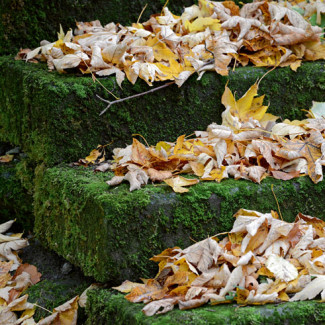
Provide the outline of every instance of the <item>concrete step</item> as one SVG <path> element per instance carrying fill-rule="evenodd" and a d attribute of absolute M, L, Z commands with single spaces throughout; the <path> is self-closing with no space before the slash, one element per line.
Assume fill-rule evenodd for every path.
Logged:
<path fill-rule="evenodd" d="M 105 181 L 112 177 L 111 173 L 95 173 L 90 169 L 62 166 L 38 171 L 34 198 L 35 228 L 36 235 L 43 244 L 52 249 L 72 263 L 80 267 L 85 275 L 93 276 L 96 280 L 116 285 L 125 280 L 137 280 L 141 277 L 147 278 L 156 275 L 157 265 L 147 259 L 169 247 L 179 246 L 184 248 L 197 241 L 221 232 L 231 230 L 233 223 L 233 214 L 243 208 L 266 212 L 278 209 L 271 190 L 272 183 L 285 221 L 292 221 L 299 212 L 325 219 L 325 213 L 323 199 L 325 195 L 325 181 L 314 184 L 306 177 L 298 178 L 288 181 L 282 181 L 270 178 L 264 180 L 260 185 L 248 181 L 228 179 L 219 184 L 214 182 L 203 182 L 191 187 L 189 192 L 184 194 L 175 194 L 169 187 L 149 185 L 137 191 L 129 192 L 129 184 L 122 184 L 116 187 L 108 187 Z"/>
<path fill-rule="evenodd" d="M 94 290 L 89 291 L 86 311 L 87 315 L 87 324 L 106 325 L 110 324 L 159 325 L 176 325 L 180 324 L 185 325 L 206 325 L 210 324 L 227 325 L 250 325 L 255 324 L 278 325 L 286 324 L 291 325 L 300 324 L 298 325 L 324 324 L 325 320 L 325 305 L 316 301 L 291 302 L 278 304 L 272 304 L 260 306 L 253 306 L 241 307 L 234 304 L 213 306 L 209 304 L 199 308 L 190 310 L 183 310 L 175 309 L 166 314 L 147 317 L 140 311 L 145 304 L 134 304 L 127 301 L 123 295 L 107 289 Z"/>
<path fill-rule="evenodd" d="M 212 122 L 220 122 L 223 109 L 221 97 L 228 79 L 230 89 L 239 96 L 243 95 L 251 85 L 268 70 L 254 67 L 238 68 L 227 77 L 223 77 L 213 72 L 206 73 L 199 82 L 194 75 L 180 88 L 174 85 L 153 93 L 114 105 L 100 118 L 99 113 L 106 105 L 96 98 L 96 94 L 109 98 L 103 89 L 88 76 L 78 76 L 69 74 L 61 75 L 55 72 L 49 73 L 44 64 L 36 64 L 14 61 L 12 57 L 0 57 L 0 141 L 5 141 L 20 146 L 36 164 L 44 163 L 49 166 L 62 162 L 69 162 L 85 156 L 99 144 L 105 144 L 115 141 L 111 147 L 124 146 L 132 141 L 132 134 L 141 133 L 151 145 L 161 140 L 174 141 L 180 134 L 190 134 L 197 130 L 204 130 Z M 305 114 L 301 109 L 311 108 L 312 100 L 323 101 L 325 85 L 325 65 L 323 61 L 305 63 L 296 73 L 287 68 L 277 69 L 267 75 L 261 83 L 259 94 L 266 94 L 265 103 L 270 102 L 270 112 L 283 118 L 298 119 L 304 118 Z M 121 98 L 150 89 L 143 81 L 139 81 L 133 86 L 126 81 L 123 85 L 123 90 L 119 89 L 113 76 L 102 80 L 103 84 Z"/>

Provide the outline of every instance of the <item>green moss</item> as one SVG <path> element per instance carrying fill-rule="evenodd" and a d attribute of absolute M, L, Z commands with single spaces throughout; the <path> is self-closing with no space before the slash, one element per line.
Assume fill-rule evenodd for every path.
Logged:
<path fill-rule="evenodd" d="M 40 306 L 45 308 L 51 311 L 56 307 L 57 307 L 76 296 L 81 294 L 87 287 L 87 284 L 82 283 L 79 285 L 70 286 L 72 285 L 68 283 L 62 283 L 62 281 L 58 283 L 51 280 L 44 280 L 30 287 L 25 293 L 29 295 L 28 301 L 31 303 L 36 303 Z M 34 319 L 38 321 L 42 318 L 49 316 L 49 313 L 45 310 L 40 308 L 36 308 Z"/>
<path fill-rule="evenodd" d="M 127 25 L 137 21 L 140 13 L 146 4 L 148 5 L 141 18 L 141 22 L 146 21 L 153 14 L 159 13 L 166 2 L 165 0 L 155 0 L 151 1 L 141 0 L 134 1 L 120 0 L 111 0 L 108 2 L 104 0 L 60 0 L 53 2 L 42 0 L 36 3 L 31 0 L 0 0 L 1 13 L 0 28 L 0 35 L 4 35 L 0 39 L 0 54 L 12 54 L 18 51 L 19 48 L 31 48 L 39 46 L 39 42 L 44 39 L 51 41 L 56 40 L 59 29 L 61 23 L 65 31 L 75 27 L 75 21 L 90 21 L 99 19 L 103 25 L 113 22 Z M 194 0 L 178 0 L 168 2 L 168 8 L 175 14 L 180 14 L 184 8 L 198 2 Z M 245 0 L 243 1 L 235 0 L 236 3 L 251 2 L 251 0 Z"/>
<path fill-rule="evenodd" d="M 155 264 L 147 260 L 167 247 L 178 245 L 185 247 L 191 244 L 191 239 L 200 240 L 217 233 L 230 230 L 233 223 L 233 215 L 238 209 L 243 208 L 267 212 L 278 209 L 271 190 L 272 183 L 285 220 L 293 221 L 298 211 L 325 219 L 322 199 L 325 194 L 325 181 L 315 185 L 307 178 L 301 178 L 286 182 L 268 178 L 260 184 L 238 180 L 225 180 L 219 184 L 212 182 L 203 182 L 191 188 L 186 195 L 174 194 L 168 186 L 156 187 L 149 185 L 140 190 L 130 193 L 126 183 L 114 188 L 109 188 L 105 183 L 111 174 L 94 174 L 90 169 L 61 167 L 48 169 L 44 174 L 39 174 L 36 184 L 34 210 L 36 218 L 35 225 L 36 234 L 43 243 L 73 263 L 81 267 L 85 275 L 91 275 L 99 281 L 109 281 L 114 284 L 126 279 L 136 280 L 140 277 L 153 276 L 157 269 Z"/>
<path fill-rule="evenodd" d="M 17 175 L 17 163 L 12 163 L 10 164 L 0 164 L 0 223 L 5 222 L 11 219 L 16 219 L 17 222 L 14 229 L 27 231 L 32 229 L 34 219 L 32 215 L 32 196 L 28 194 L 26 190 L 22 185 L 21 181 Z"/>
<path fill-rule="evenodd" d="M 221 103 L 221 97 L 228 78 L 231 89 L 241 95 L 259 78 L 265 73 L 266 69 L 251 67 L 239 68 L 234 72 L 230 72 L 229 78 L 220 76 L 213 72 L 206 73 L 199 82 L 194 75 L 181 89 L 173 85 L 158 92 L 113 105 L 101 118 L 98 113 L 106 106 L 96 98 L 95 93 L 108 98 L 103 89 L 88 76 L 84 77 L 66 74 L 48 73 L 43 64 L 29 64 L 15 61 L 10 57 L 1 57 L 0 65 L 0 140 L 20 145 L 35 164 L 44 163 L 49 166 L 65 161 L 73 161 L 85 156 L 97 145 L 113 142 L 114 147 L 124 146 L 131 141 L 132 134 L 139 133 L 145 137 L 149 143 L 155 143 L 161 140 L 173 141 L 181 134 L 190 134 L 196 130 L 204 130 L 212 121 L 221 122 L 221 112 L 225 109 Z M 322 101 L 325 85 L 324 62 L 305 63 L 296 73 L 287 68 L 277 69 L 266 76 L 261 83 L 260 94 L 266 94 L 266 102 L 270 100 L 270 112 L 277 114 L 284 118 L 301 119 L 306 114 L 300 109 L 308 109 L 311 105 L 312 100 Z M 119 90 L 114 77 L 101 80 L 103 84 L 121 98 L 148 90 L 148 86 L 141 79 L 133 87 L 127 80 L 123 85 L 123 90 Z"/>
<path fill-rule="evenodd" d="M 320 324 L 325 322 L 325 309 L 324 305 L 315 301 L 311 301 L 284 303 L 276 305 L 252 306 L 238 308 L 238 305 L 221 305 L 213 306 L 209 305 L 191 310 L 185 310 L 181 311 L 176 308 L 167 314 L 149 317 L 145 316 L 141 311 L 143 304 L 134 304 L 127 301 L 124 296 L 113 291 L 101 289 L 88 292 L 88 299 L 86 309 L 87 317 L 87 324 L 95 324 L 99 325 L 104 324 L 128 324 L 143 325 L 147 324 L 154 325 L 194 324 L 199 325 L 213 324 L 250 325 L 269 324 L 267 325 L 297 324 L 297 322 L 302 325 Z"/>
<path fill-rule="evenodd" d="M 15 53 L 20 47 L 24 48 L 26 47 L 30 48 L 39 46 L 39 42 L 44 39 L 51 41 L 58 39 L 56 34 L 59 30 L 59 26 L 61 23 L 65 31 L 75 27 L 75 21 L 89 21 L 99 19 L 104 25 L 110 22 L 118 22 L 122 24 L 129 24 L 136 22 L 141 11 L 147 2 L 144 0 L 133 1 L 119 0 L 112 0 L 108 2 L 104 0 L 98 0 L 94 1 L 86 0 L 61 0 L 54 2 L 45 1 L 43 0 L 36 3 L 31 0 L 1 0 L 0 5 L 1 10 L 0 31 L 2 36 L 0 42 L 0 54 L 4 54 Z M 151 14 L 160 12 L 164 4 L 160 1 L 150 1 L 147 8 L 142 17 L 142 21 L 148 19 Z M 191 0 L 178 0 L 170 3 L 169 8 L 177 14 L 181 13 L 183 6 L 189 6 L 194 2 Z"/>

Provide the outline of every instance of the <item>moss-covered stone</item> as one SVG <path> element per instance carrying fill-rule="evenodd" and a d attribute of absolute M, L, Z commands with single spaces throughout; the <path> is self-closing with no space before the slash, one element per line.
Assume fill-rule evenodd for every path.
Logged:
<path fill-rule="evenodd" d="M 0 36 L 0 54 L 14 54 L 20 48 L 31 48 L 39 46 L 39 42 L 44 39 L 55 41 L 57 38 L 56 32 L 59 31 L 59 23 L 63 26 L 64 30 L 75 27 L 75 21 L 90 21 L 98 19 L 104 24 L 112 22 L 119 23 L 126 25 L 136 22 L 142 10 L 146 4 L 148 5 L 142 16 L 141 22 L 145 21 L 153 14 L 159 13 L 167 0 L 134 0 L 130 1 L 126 0 L 59 0 L 54 2 L 43 0 L 37 2 L 30 0 L 0 0 Z M 173 13 L 178 14 L 182 12 L 184 7 L 190 6 L 198 1 L 192 0 L 178 0 L 168 2 L 168 7 Z M 251 2 L 251 0 L 235 1 L 236 3 Z"/>
<path fill-rule="evenodd" d="M 106 325 L 110 324 L 159 325 L 173 325 L 184 324 L 206 325 L 210 324 L 227 325 L 256 325 L 260 324 L 275 325 L 280 325 L 284 324 L 291 325 L 297 324 L 302 325 L 324 324 L 325 320 L 325 305 L 316 301 L 291 302 L 274 305 L 254 306 L 240 307 L 237 305 L 219 305 L 213 306 L 209 305 L 191 310 L 180 310 L 176 309 L 163 315 L 158 315 L 150 317 L 145 316 L 141 311 L 143 304 L 133 304 L 127 301 L 123 295 L 109 290 L 102 289 L 100 290 L 93 290 L 88 292 L 88 298 L 86 310 L 87 316 L 87 324 Z"/>
<path fill-rule="evenodd" d="M 45 308 L 50 311 L 76 296 L 81 294 L 88 286 L 83 283 L 79 285 L 74 284 L 72 287 L 70 283 L 65 283 L 47 280 L 44 280 L 30 287 L 25 293 L 29 295 L 28 301 L 31 303 L 35 303 L 40 306 L 36 310 L 34 317 L 35 320 L 38 321 L 42 318 L 49 316 L 49 312 L 41 308 L 41 307 Z"/>
<path fill-rule="evenodd" d="M 81 294 L 93 281 L 93 279 L 85 278 L 79 270 L 58 256 L 53 252 L 45 249 L 40 245 L 38 241 L 33 239 L 29 239 L 29 246 L 19 253 L 23 263 L 27 263 L 36 266 L 38 271 L 42 274 L 40 282 L 28 288 L 25 293 L 29 295 L 28 301 L 36 304 L 41 307 L 36 308 L 36 312 L 34 316 L 36 321 L 50 315 L 47 311 L 41 308 L 42 307 L 48 310 L 52 311 L 54 307 L 57 307 L 76 296 Z M 83 324 L 82 319 L 80 318 L 78 324 Z M 81 310 L 80 316 L 84 314 L 82 308 Z"/>
<path fill-rule="evenodd" d="M 0 62 L 0 140 L 20 145 L 33 162 L 51 165 L 64 161 L 71 161 L 87 155 L 89 151 L 99 144 L 104 144 L 114 141 L 112 147 L 123 146 L 131 141 L 131 135 L 140 132 L 151 144 L 161 140 L 173 141 L 181 134 L 190 134 L 196 130 L 205 130 L 208 124 L 221 121 L 221 113 L 224 109 L 221 99 L 225 84 L 229 78 L 229 87 L 240 96 L 259 78 L 265 73 L 267 69 L 252 67 L 238 68 L 227 77 L 223 77 L 213 72 L 207 73 L 197 82 L 195 75 L 180 88 L 173 85 L 160 91 L 114 105 L 101 118 L 98 113 L 106 106 L 94 96 L 99 94 L 110 99 L 98 83 L 94 83 L 89 76 L 82 77 L 69 74 L 61 75 L 55 72 L 48 73 L 44 64 L 30 64 L 14 61 L 12 57 L 1 57 Z M 270 112 L 277 114 L 284 118 L 303 118 L 305 114 L 301 109 L 308 109 L 311 105 L 312 100 L 322 101 L 325 87 L 324 61 L 305 63 L 296 73 L 287 68 L 278 69 L 268 74 L 261 83 L 259 94 L 266 94 L 266 102 L 270 102 Z M 117 85 L 114 76 L 102 80 L 103 84 L 121 98 L 148 90 L 148 86 L 140 79 L 133 87 L 129 82 L 125 82 L 121 91 Z"/>
<path fill-rule="evenodd" d="M 75 27 L 75 21 L 90 21 L 98 19 L 104 24 L 111 22 L 126 24 L 130 24 L 137 21 L 139 14 L 147 2 L 148 6 L 143 15 L 142 21 L 148 19 L 151 14 L 160 12 L 166 0 L 156 0 L 152 1 L 140 0 L 110 0 L 109 2 L 105 0 L 60 0 L 55 2 L 42 0 L 37 2 L 30 0 L 0 0 L 0 6 L 1 17 L 0 24 L 0 54 L 6 54 L 15 53 L 21 47 L 23 48 L 28 47 L 30 48 L 39 46 L 39 42 L 44 39 L 53 40 L 58 39 L 56 34 L 59 30 L 59 26 L 61 23 L 65 31 Z M 177 14 L 181 13 L 183 7 L 192 5 L 195 1 L 189 0 L 170 1 L 169 8 Z"/>
<path fill-rule="evenodd" d="M 272 183 L 285 220 L 293 221 L 298 212 L 304 213 L 325 219 L 323 200 L 325 193 L 325 181 L 315 185 L 307 177 L 285 182 L 273 179 L 266 179 L 260 185 L 245 181 L 228 179 L 219 184 L 212 182 L 203 182 L 190 188 L 189 192 L 184 195 L 174 193 L 167 185 L 157 186 L 149 185 L 140 190 L 129 193 L 128 184 L 122 184 L 117 187 L 109 188 L 105 183 L 110 174 L 95 174 L 91 169 L 63 167 L 49 169 L 39 175 L 36 182 L 34 209 L 36 218 L 35 223 L 35 232 L 42 243 L 82 269 L 85 275 L 93 276 L 97 281 L 109 281 L 112 285 L 126 279 L 137 280 L 140 276 L 145 278 L 154 275 L 157 269 L 155 263 L 147 261 L 150 257 L 168 247 L 179 246 L 184 248 L 192 243 L 191 239 L 198 241 L 214 234 L 230 230 L 233 223 L 233 215 L 240 207 L 265 212 L 278 209 L 271 190 Z"/>
<path fill-rule="evenodd" d="M 26 190 L 23 186 L 17 174 L 17 170 L 21 163 L 17 163 L 3 164 L 0 163 L 0 223 L 2 223 L 12 219 L 16 219 L 17 221 L 13 229 L 20 230 L 25 230 L 27 231 L 32 229 L 34 220 L 32 212 L 32 197 Z"/>

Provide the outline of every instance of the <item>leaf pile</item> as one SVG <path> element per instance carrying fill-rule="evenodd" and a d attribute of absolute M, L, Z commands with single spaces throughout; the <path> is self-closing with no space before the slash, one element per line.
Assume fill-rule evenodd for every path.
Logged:
<path fill-rule="evenodd" d="M 282 4 L 285 6 L 298 12 L 311 23 L 311 25 L 315 26 L 315 25 L 319 26 L 323 28 L 325 27 L 325 4 L 323 0 L 300 1 L 294 1 L 290 0 Z"/>
<path fill-rule="evenodd" d="M 119 287 L 113 288 L 128 294 L 124 297 L 131 302 L 143 302 L 147 305 L 142 309 L 145 315 L 150 316 L 171 311 L 177 303 L 180 310 L 198 307 L 209 302 L 213 305 L 218 304 L 236 302 L 241 305 L 275 303 L 285 301 L 298 301 L 312 299 L 321 294 L 321 302 L 325 301 L 325 238 L 324 233 L 325 221 L 299 213 L 294 223 L 289 223 L 279 220 L 276 212 L 263 214 L 255 211 L 241 209 L 235 215 L 236 219 L 232 229 L 224 239 L 220 241 L 215 235 L 184 249 L 177 247 L 167 249 L 150 259 L 159 263 L 159 271 L 154 279 L 144 279 L 142 284 L 125 281 Z"/>
<path fill-rule="evenodd" d="M 196 71 L 200 77 L 206 70 L 213 70 L 222 75 L 228 75 L 228 68 L 232 61 L 244 66 L 250 63 L 260 67 L 289 66 L 295 71 L 303 60 L 313 61 L 325 58 L 325 45 L 320 42 L 322 27 L 313 26 L 296 11 L 286 7 L 286 3 L 280 3 L 263 1 L 246 4 L 240 9 L 233 1 L 215 2 L 204 0 L 199 0 L 199 4 L 186 8 L 181 16 L 173 15 L 166 6 L 160 14 L 152 15 L 148 21 L 143 23 L 135 23 L 128 27 L 112 23 L 102 26 L 99 21 L 85 22 L 78 22 L 74 37 L 71 30 L 65 35 L 61 28 L 57 42 L 42 41 L 41 46 L 33 50 L 24 49 L 19 52 L 16 58 L 36 62 L 40 60 L 47 61 L 48 69 L 63 72 L 67 69 L 77 68 L 83 73 L 95 73 L 100 76 L 116 75 L 117 82 L 120 86 L 126 77 L 133 85 L 139 77 L 151 85 L 155 81 L 174 80 L 179 87 Z"/>
<path fill-rule="evenodd" d="M 264 96 L 257 97 L 258 86 L 257 82 L 237 101 L 227 85 L 221 101 L 227 109 L 222 113 L 222 126 L 214 123 L 208 126 L 207 131 L 196 131 L 194 139 L 186 139 L 185 135 L 178 137 L 176 143 L 160 142 L 155 146 L 147 147 L 134 138 L 132 144 L 123 149 L 119 148 L 114 149 L 114 162 L 111 167 L 116 175 L 107 183 L 112 186 L 120 184 L 124 179 L 130 183 L 130 191 L 141 188 L 142 185 L 147 184 L 149 179 L 154 182 L 159 182 L 163 181 L 172 187 L 175 192 L 187 192 L 186 187 L 197 183 L 200 181 L 213 180 L 219 182 L 223 179 L 230 177 L 237 179 L 248 179 L 258 183 L 267 176 L 285 180 L 308 174 L 314 183 L 320 182 L 323 178 L 323 167 L 325 163 L 325 103 L 315 103 L 309 114 L 312 117 L 301 121 L 293 121 L 285 120 L 280 123 L 275 123 L 277 117 L 267 113 L 267 106 L 263 106 Z M 199 179 L 188 179 L 178 175 L 182 173 L 197 175 Z"/>
<path fill-rule="evenodd" d="M 37 305 L 29 302 L 27 294 L 22 295 L 30 286 L 39 282 L 41 278 L 41 274 L 37 270 L 35 266 L 28 264 L 21 264 L 21 260 L 18 258 L 17 251 L 27 246 L 29 241 L 21 238 L 23 233 L 10 235 L 2 234 L 10 228 L 14 221 L 12 220 L 0 225 L 0 324 L 13 325 L 48 325 L 55 324 L 70 325 L 77 324 L 77 320 L 78 296 L 58 307 L 54 309 L 53 314 L 37 323 L 36 323 L 33 317 Z"/>

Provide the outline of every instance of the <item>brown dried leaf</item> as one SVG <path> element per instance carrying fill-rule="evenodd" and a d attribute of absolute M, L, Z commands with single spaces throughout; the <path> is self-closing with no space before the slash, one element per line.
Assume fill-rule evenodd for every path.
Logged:
<path fill-rule="evenodd" d="M 172 177 L 173 176 L 171 171 L 163 171 L 157 170 L 153 168 L 149 168 L 147 171 L 147 173 L 149 177 L 152 181 L 156 181 L 161 182 Z"/>
<path fill-rule="evenodd" d="M 28 273 L 30 276 L 30 280 L 32 285 L 33 285 L 39 282 L 41 279 L 42 274 L 40 273 L 34 265 L 31 265 L 27 263 L 23 264 L 21 264 L 16 271 L 14 277 L 13 275 L 13 280 L 14 280 L 20 275 L 24 272 Z"/>

